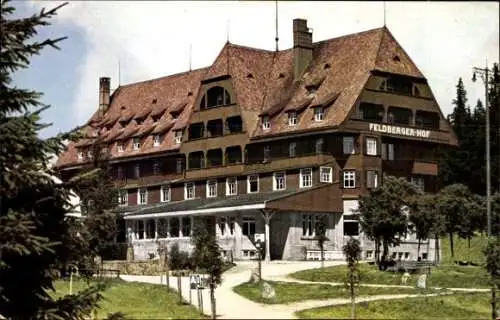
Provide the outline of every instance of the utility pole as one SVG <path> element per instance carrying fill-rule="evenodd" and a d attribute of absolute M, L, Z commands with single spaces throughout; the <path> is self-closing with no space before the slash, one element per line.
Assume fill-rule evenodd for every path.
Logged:
<path fill-rule="evenodd" d="M 489 242 L 491 235 L 492 231 L 491 226 L 491 182 L 490 149 L 490 130 L 489 107 L 488 94 L 490 78 L 489 79 L 490 73 L 493 74 L 493 71 L 488 69 L 488 64 L 486 60 L 486 66 L 483 68 L 473 67 L 473 74 L 472 81 L 475 82 L 476 80 L 476 74 L 480 74 L 479 75 L 483 81 L 485 90 L 485 107 L 486 147 L 486 198 L 487 220 L 487 237 Z M 492 319 L 495 320 L 496 318 L 496 288 L 494 280 L 492 275 L 492 281 L 491 294 L 492 298 L 491 302 L 492 306 Z"/>

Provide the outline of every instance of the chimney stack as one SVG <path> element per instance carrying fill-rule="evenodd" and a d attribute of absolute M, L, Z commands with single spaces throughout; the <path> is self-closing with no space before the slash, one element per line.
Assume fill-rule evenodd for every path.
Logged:
<path fill-rule="evenodd" d="M 106 112 L 109 106 L 110 102 L 110 78 L 108 77 L 100 77 L 99 80 L 99 112 L 101 116 Z"/>
<path fill-rule="evenodd" d="M 294 78 L 297 79 L 300 77 L 311 61 L 313 57 L 312 32 L 310 32 L 307 26 L 307 20 L 303 19 L 293 19 L 293 46 L 294 68 Z"/>

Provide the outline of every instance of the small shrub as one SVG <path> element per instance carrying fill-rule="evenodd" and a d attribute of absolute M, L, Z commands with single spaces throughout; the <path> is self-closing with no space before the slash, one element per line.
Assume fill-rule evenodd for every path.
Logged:
<path fill-rule="evenodd" d="M 187 252 L 178 250 L 180 249 L 177 243 L 174 243 L 169 251 L 169 258 L 168 260 L 170 269 L 173 270 L 181 270 L 186 269 L 190 270 L 194 268 L 193 267 L 192 259 Z"/>
<path fill-rule="evenodd" d="M 126 260 L 127 256 L 128 243 L 106 243 L 101 246 L 98 250 L 98 255 L 101 256 L 102 260 Z"/>

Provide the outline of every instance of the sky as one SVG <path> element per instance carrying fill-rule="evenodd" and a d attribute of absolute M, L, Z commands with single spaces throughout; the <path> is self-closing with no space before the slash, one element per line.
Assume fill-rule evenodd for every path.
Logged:
<path fill-rule="evenodd" d="M 70 1 L 52 21 L 53 25 L 39 29 L 39 38 L 67 36 L 59 51 L 49 48 L 32 60 L 30 68 L 17 73 L 13 79 L 17 86 L 44 92 L 42 102 L 53 106 L 42 114 L 42 120 L 53 125 L 42 132 L 41 137 L 49 137 L 85 123 L 98 106 L 98 78 L 105 76 L 111 77 L 111 87 L 160 77 L 186 71 L 191 67 L 195 69 L 211 65 L 228 39 L 231 43 L 270 50 L 275 50 L 275 1 L 178 1 Z M 499 62 L 499 2 L 385 2 L 385 24 L 426 77 L 444 114 L 451 113 L 458 77 L 463 78 L 470 106 L 475 106 L 477 99 L 484 100 L 484 87 L 480 81 L 475 83 L 471 81 L 473 66 L 484 67 L 487 62 Z M 278 15 L 279 49 L 289 49 L 293 44 L 292 23 L 293 18 L 305 18 L 313 32 L 313 42 L 380 27 L 384 24 L 384 2 L 344 2 L 278 1 Z M 31 15 L 44 7 L 48 9 L 61 4 L 61 1 L 32 1 L 14 1 L 17 16 Z"/>

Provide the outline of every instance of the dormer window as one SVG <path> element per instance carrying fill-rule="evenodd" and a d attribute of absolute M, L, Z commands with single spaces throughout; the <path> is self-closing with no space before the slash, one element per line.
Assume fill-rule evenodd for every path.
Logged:
<path fill-rule="evenodd" d="M 156 147 L 160 146 L 161 142 L 161 138 L 159 134 L 155 134 L 157 135 L 153 135 L 153 146 Z"/>
<path fill-rule="evenodd" d="M 182 141 L 182 132 L 181 130 L 178 130 L 174 131 L 174 140 L 176 144 L 180 144 Z"/>
<path fill-rule="evenodd" d="M 268 117 L 267 115 L 262 117 L 262 129 L 265 130 L 269 130 L 271 126 L 269 119 L 269 115 Z"/>
<path fill-rule="evenodd" d="M 87 156 L 90 160 L 92 158 L 93 154 L 92 150 L 88 150 L 87 152 Z"/>
<path fill-rule="evenodd" d="M 294 111 L 288 113 L 288 122 L 289 126 L 295 126 L 297 123 L 297 113 Z"/>
<path fill-rule="evenodd" d="M 134 138 L 133 141 L 133 150 L 139 150 L 140 148 L 140 138 Z"/>
<path fill-rule="evenodd" d="M 117 151 L 120 153 L 124 151 L 124 149 L 123 142 L 119 141 L 121 142 L 117 142 Z"/>
<path fill-rule="evenodd" d="M 78 159 L 81 160 L 84 158 L 84 152 L 83 151 L 79 151 L 78 154 Z"/>
<path fill-rule="evenodd" d="M 208 89 L 206 93 L 203 97 L 200 104 L 200 110 L 205 110 L 203 109 L 209 108 L 232 104 L 231 98 L 227 90 L 220 86 L 215 86 L 209 89 Z"/>
<path fill-rule="evenodd" d="M 324 111 L 323 107 L 319 106 L 314 108 L 314 121 L 319 122 L 319 121 L 323 121 L 324 117 Z"/>
<path fill-rule="evenodd" d="M 143 119 L 138 118 L 136 119 L 135 120 L 137 125 L 141 125 L 143 123 Z"/>

